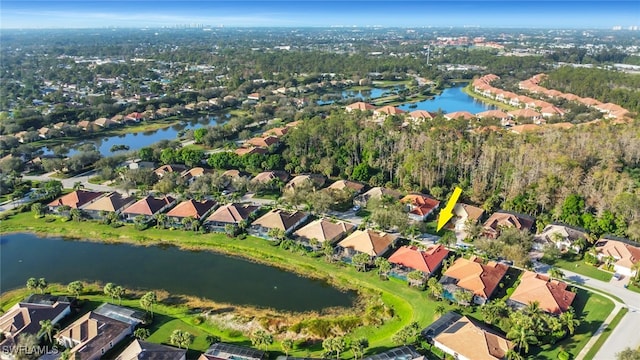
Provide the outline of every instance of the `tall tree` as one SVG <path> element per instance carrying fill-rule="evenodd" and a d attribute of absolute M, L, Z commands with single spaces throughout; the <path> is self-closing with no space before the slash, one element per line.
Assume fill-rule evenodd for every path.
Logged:
<path fill-rule="evenodd" d="M 77 297 L 79 296 L 82 291 L 83 293 L 84 288 L 84 284 L 80 281 L 74 281 L 70 283 L 69 283 L 66 289 Z"/>

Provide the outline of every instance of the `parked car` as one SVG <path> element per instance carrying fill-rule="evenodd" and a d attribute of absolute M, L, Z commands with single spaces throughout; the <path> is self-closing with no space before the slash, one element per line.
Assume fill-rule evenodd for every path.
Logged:
<path fill-rule="evenodd" d="M 618 273 L 614 273 L 613 278 L 618 281 L 622 279 L 623 277 L 623 275 Z"/>
<path fill-rule="evenodd" d="M 358 205 L 355 205 L 352 209 L 352 211 L 356 212 L 360 210 L 362 208 Z"/>

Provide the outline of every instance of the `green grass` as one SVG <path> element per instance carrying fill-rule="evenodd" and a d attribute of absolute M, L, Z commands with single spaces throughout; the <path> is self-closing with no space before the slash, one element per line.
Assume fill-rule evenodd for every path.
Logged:
<path fill-rule="evenodd" d="M 603 332 L 591 348 L 587 353 L 584 358 L 587 360 L 594 359 L 597 353 L 619 323 L 627 312 L 628 312 L 628 308 L 622 308 L 616 315 L 607 328 Z"/>
<path fill-rule="evenodd" d="M 228 239 L 224 234 L 213 233 L 194 236 L 194 232 L 160 230 L 155 228 L 139 231 L 130 225 L 114 228 L 94 222 L 63 222 L 59 220 L 46 222 L 51 216 L 34 220 L 32 213 L 20 213 L 0 223 L 0 233 L 27 231 L 38 233 L 112 242 L 126 242 L 140 245 L 173 244 L 189 249 L 202 249 L 249 257 L 256 261 L 277 266 L 304 275 L 329 281 L 332 285 L 345 289 L 356 289 L 367 299 L 379 298 L 389 307 L 393 309 L 394 317 L 379 326 L 363 326 L 350 333 L 351 338 L 366 336 L 371 344 L 368 354 L 378 353 L 396 346 L 391 340 L 392 336 L 403 327 L 414 321 L 422 328 L 434 321 L 435 306 L 442 304 L 450 311 L 453 307 L 444 302 L 439 303 L 428 298 L 426 293 L 407 286 L 406 282 L 395 279 L 382 281 L 375 272 L 357 272 L 353 267 L 327 263 L 321 258 L 314 258 L 284 251 L 264 240 L 249 236 L 243 240 Z M 593 332 L 612 310 L 613 303 L 601 296 L 578 290 L 578 299 L 574 305 L 583 322 L 577 330 L 576 335 L 561 342 L 564 349 L 577 355 Z M 157 308 L 158 316 L 163 316 L 153 330 L 151 341 L 164 342 L 174 328 L 184 327 L 203 338 L 208 334 L 214 334 L 229 342 L 247 341 L 246 337 L 231 337 L 229 333 L 210 324 L 195 325 L 193 321 L 195 317 L 185 306 L 165 305 Z M 293 351 L 294 356 L 320 356 L 322 351 L 320 344 Z M 550 346 L 539 350 L 546 358 L 555 359 L 559 351 L 557 347 Z M 280 353 L 280 344 L 276 342 L 268 348 L 274 356 Z M 138 299 L 123 300 L 123 305 L 139 307 Z M 196 338 L 193 348 L 199 350 L 206 348 L 206 344 Z M 20 299 L 15 296 L 7 299 L 3 298 L 3 307 Z M 360 310 L 346 309 L 342 313 L 358 314 Z M 352 357 L 348 350 L 343 357 Z M 465 309 L 465 313 L 478 309 Z"/>
<path fill-rule="evenodd" d="M 558 353 L 563 350 L 569 352 L 574 359 L 591 337 L 604 321 L 614 308 L 613 302 L 606 298 L 600 295 L 591 293 L 583 289 L 577 289 L 577 295 L 572 306 L 573 306 L 579 316 L 581 323 L 576 329 L 574 335 L 561 341 L 553 345 L 549 344 L 538 348 L 534 348 L 531 353 L 536 359 L 540 358 L 549 359 L 557 359 Z"/>
<path fill-rule="evenodd" d="M 640 286 L 639 286 L 631 281 L 630 281 L 627 288 L 631 291 L 633 291 L 639 293 L 640 293 Z"/>
<path fill-rule="evenodd" d="M 609 282 L 612 278 L 614 274 L 603 271 L 592 265 L 587 264 L 581 260 L 571 260 L 562 258 L 555 261 L 555 266 L 589 277 L 606 282 Z"/>

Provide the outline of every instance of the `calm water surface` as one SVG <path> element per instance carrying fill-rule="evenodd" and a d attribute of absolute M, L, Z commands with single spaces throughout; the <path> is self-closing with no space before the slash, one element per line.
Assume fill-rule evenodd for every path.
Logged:
<path fill-rule="evenodd" d="M 435 98 L 414 103 L 415 107 L 411 107 L 411 104 L 404 104 L 398 107 L 401 109 L 408 111 L 423 110 L 433 112 L 441 110 L 445 113 L 460 111 L 467 111 L 474 114 L 488 110 L 495 109 L 495 107 L 491 105 L 483 103 L 464 93 L 462 89 L 466 86 L 466 82 L 461 84 L 458 84 L 454 87 L 444 89 L 442 93 L 434 97 Z"/>
<path fill-rule="evenodd" d="M 239 305 L 251 305 L 289 311 L 311 311 L 336 306 L 352 307 L 356 294 L 341 292 L 322 281 L 309 279 L 286 271 L 238 258 L 205 251 L 197 252 L 183 251 L 173 247 L 144 247 L 125 244 L 107 244 L 39 237 L 31 234 L 12 234 L 0 236 L 0 292 L 23 286 L 29 277 L 44 277 L 50 282 L 66 283 L 77 280 L 112 282 L 130 288 L 163 289 L 172 294 L 192 295 L 217 301 Z"/>

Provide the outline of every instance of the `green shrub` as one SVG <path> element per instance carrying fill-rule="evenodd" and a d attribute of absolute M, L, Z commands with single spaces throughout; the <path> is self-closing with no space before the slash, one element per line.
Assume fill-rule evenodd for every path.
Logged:
<path fill-rule="evenodd" d="M 193 319 L 193 323 L 196 325 L 199 325 L 205 322 L 206 318 L 202 315 L 198 315 Z"/>
<path fill-rule="evenodd" d="M 228 336 L 231 338 L 237 338 L 243 336 L 243 333 L 241 331 L 237 330 L 231 330 L 228 332 Z"/>
<path fill-rule="evenodd" d="M 560 351 L 562 352 L 559 352 L 558 357 L 559 360 L 568 360 L 572 357 L 571 356 L 568 352 L 564 351 Z"/>
<path fill-rule="evenodd" d="M 511 288 L 507 289 L 506 293 L 509 298 L 513 293 L 514 291 L 514 288 Z"/>

